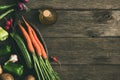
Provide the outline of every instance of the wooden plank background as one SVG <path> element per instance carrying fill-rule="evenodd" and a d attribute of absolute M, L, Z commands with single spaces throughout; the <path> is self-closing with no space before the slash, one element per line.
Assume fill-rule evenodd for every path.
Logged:
<path fill-rule="evenodd" d="M 56 8 L 67 9 L 118 9 L 120 4 L 119 1 L 119 0 L 114 1 L 116 0 L 91 0 L 93 1 L 87 0 L 82 1 L 84 0 L 68 0 L 70 1 L 66 0 L 62 1 L 58 0 L 50 0 L 52 1 L 46 0 L 31 0 L 31 2 L 27 4 L 30 5 L 30 8 L 39 8 L 41 6 L 48 5 L 46 6 L 51 6 Z M 32 2 L 32 6 L 31 4 Z"/>
<path fill-rule="evenodd" d="M 32 10 L 24 14 L 27 19 L 28 20 L 33 24 L 38 27 L 42 34 L 47 44 L 49 52 L 50 55 L 54 55 L 58 57 L 62 64 L 62 68 L 60 69 L 58 64 L 53 64 L 54 68 L 58 72 L 61 77 L 61 80 L 120 80 L 120 28 L 120 0 L 69 0 L 32 0 L 26 5 Z M 52 7 L 56 10 L 58 15 L 58 19 L 56 23 L 54 25 L 48 26 L 41 25 L 38 18 L 38 9 L 39 9 L 44 6 L 48 6 Z M 5 2 L 8 0 L 2 0 L 0 3 L 6 4 L 9 2 Z"/>

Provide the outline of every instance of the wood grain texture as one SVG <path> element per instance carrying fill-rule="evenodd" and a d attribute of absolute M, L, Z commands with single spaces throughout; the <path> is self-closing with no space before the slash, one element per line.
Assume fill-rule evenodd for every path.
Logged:
<path fill-rule="evenodd" d="M 70 1 L 66 0 L 62 1 L 64 0 L 31 0 L 28 4 L 29 7 L 33 9 L 34 8 L 41 8 L 39 7 L 46 5 L 44 6 L 48 5 L 46 6 L 51 6 L 55 8 L 62 9 L 60 8 L 65 9 L 119 9 L 120 7 L 119 8 L 120 2 L 119 4 L 120 0 L 91 0 L 93 1 L 89 0 L 68 0 Z"/>
<path fill-rule="evenodd" d="M 120 14 L 120 0 L 69 0 L 30 0 L 30 2 L 26 4 L 31 10 L 30 12 L 23 13 L 23 14 L 28 21 L 38 27 L 44 38 L 47 44 L 50 56 L 56 56 L 61 61 L 62 65 L 61 70 L 59 65 L 55 63 L 52 63 L 52 64 L 54 68 L 59 74 L 61 78 L 61 80 L 120 80 L 120 30 Z M 38 9 L 42 8 L 44 6 L 48 7 L 46 6 L 52 7 L 56 10 L 58 14 L 58 18 L 57 22 L 53 25 L 49 26 L 42 25 L 39 21 L 38 16 Z M 9 0 L 0 0 L 0 5 L 5 4 L 10 4 L 15 2 L 17 1 Z M 15 17 L 17 17 L 15 21 L 17 22 L 18 16 Z M 0 60 L 4 60 L 2 57 Z"/>
<path fill-rule="evenodd" d="M 119 28 L 120 21 L 119 23 L 120 17 L 120 11 L 108 11 L 102 10 L 98 11 L 100 10 L 92 11 L 71 11 L 57 10 L 58 15 L 58 19 L 56 24 L 49 26 L 45 26 L 40 24 L 38 17 L 38 10 L 33 10 L 31 11 L 26 13 L 26 15 L 24 12 L 24 15 L 27 19 L 29 21 L 33 24 L 35 24 L 39 29 L 45 38 L 46 37 L 107 37 L 111 36 L 112 37 L 116 37 L 120 36 L 120 26 Z"/>
<path fill-rule="evenodd" d="M 44 6 L 48 6 L 58 9 L 68 9 L 66 10 L 71 9 L 75 9 L 73 10 L 78 9 L 84 9 L 82 10 L 87 9 L 87 10 L 94 9 L 120 9 L 119 4 L 120 6 L 120 0 L 91 0 L 93 1 L 87 0 L 68 0 L 70 1 L 66 0 L 63 1 L 59 0 L 30 0 L 30 2 L 26 4 L 29 8 L 34 9 L 40 8 Z M 6 4 L 17 3 L 17 0 L 1 0 L 0 3 L 0 5 Z"/>
<path fill-rule="evenodd" d="M 61 80 L 120 80 L 119 74 L 120 76 L 120 70 L 119 72 L 120 68 L 118 65 L 65 65 L 67 66 L 62 66 L 61 70 L 59 67 L 60 66 L 56 66 L 54 67 L 57 71 L 61 77 Z"/>
<path fill-rule="evenodd" d="M 119 62 L 120 56 L 120 47 L 119 49 L 120 44 L 119 43 L 120 39 L 118 38 L 45 38 L 45 40 L 47 44 L 49 52 L 50 55 L 53 56 L 57 56 L 63 65 L 64 64 L 120 64 L 120 60 Z"/>

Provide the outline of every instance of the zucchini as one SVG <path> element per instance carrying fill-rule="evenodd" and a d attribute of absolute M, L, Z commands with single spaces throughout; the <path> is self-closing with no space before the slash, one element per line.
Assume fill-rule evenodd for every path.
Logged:
<path fill-rule="evenodd" d="M 32 61 L 29 53 L 27 49 L 25 44 L 22 39 L 18 34 L 14 33 L 10 33 L 11 37 L 14 39 L 22 53 L 25 61 L 28 68 L 30 69 L 34 66 L 32 66 Z"/>

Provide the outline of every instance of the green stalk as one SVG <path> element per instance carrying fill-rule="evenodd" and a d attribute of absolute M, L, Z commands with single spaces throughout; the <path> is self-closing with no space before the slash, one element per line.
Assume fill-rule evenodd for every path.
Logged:
<path fill-rule="evenodd" d="M 48 60 L 47 58 L 45 61 L 45 62 L 47 66 L 50 70 L 57 80 L 60 80 L 59 76 L 57 74 L 53 69 Z"/>
<path fill-rule="evenodd" d="M 36 55 L 32 54 L 34 63 L 34 67 L 38 78 L 38 80 L 41 80 L 39 72 L 36 64 L 35 56 Z"/>
<path fill-rule="evenodd" d="M 53 75 L 53 70 L 50 69 L 46 64 L 47 63 L 43 63 L 45 64 L 45 69 L 46 67 L 47 71 L 53 80 L 56 80 L 54 74 Z"/>
<path fill-rule="evenodd" d="M 48 74 L 47 76 L 46 71 L 42 64 L 40 64 L 42 69 L 42 70 L 45 80 L 51 80 L 48 78 Z M 41 62 L 40 61 L 40 63 L 41 63 Z"/>
<path fill-rule="evenodd" d="M 0 10 L 4 10 L 14 6 L 16 5 L 14 4 L 10 5 L 0 5 Z"/>
<path fill-rule="evenodd" d="M 0 15 L 0 20 L 10 13 L 14 11 L 14 9 L 11 9 L 9 10 L 4 13 Z"/>
<path fill-rule="evenodd" d="M 36 55 L 34 54 L 33 53 L 34 58 L 32 59 L 34 59 L 36 64 L 37 64 L 37 66 L 42 78 L 42 80 L 45 80 L 44 76 L 42 72 L 41 65 L 40 65 Z M 38 78 L 40 76 L 39 74 Z"/>
<path fill-rule="evenodd" d="M 46 80 L 51 80 L 48 73 L 50 72 L 48 71 L 47 70 L 47 69 L 42 58 L 43 57 L 39 57 L 39 62 L 41 65 L 44 71 L 45 76 L 48 76 L 44 78 L 48 79 Z"/>

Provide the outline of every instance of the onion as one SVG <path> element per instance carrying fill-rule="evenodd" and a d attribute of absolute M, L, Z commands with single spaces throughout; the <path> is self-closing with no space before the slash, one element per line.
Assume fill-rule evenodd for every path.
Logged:
<path fill-rule="evenodd" d="M 30 1 L 31 0 L 21 0 L 25 3 L 26 3 Z"/>
<path fill-rule="evenodd" d="M 24 10 L 24 6 L 22 2 L 18 2 L 18 9 L 20 10 Z"/>
<path fill-rule="evenodd" d="M 33 75 L 29 75 L 24 79 L 27 80 L 35 80 L 35 77 Z"/>
<path fill-rule="evenodd" d="M 7 73 L 4 73 L 0 75 L 0 80 L 14 80 L 14 78 L 11 74 Z"/>
<path fill-rule="evenodd" d="M 18 8 L 20 11 L 24 10 L 29 11 L 30 10 L 24 3 L 20 2 L 18 4 Z"/>

